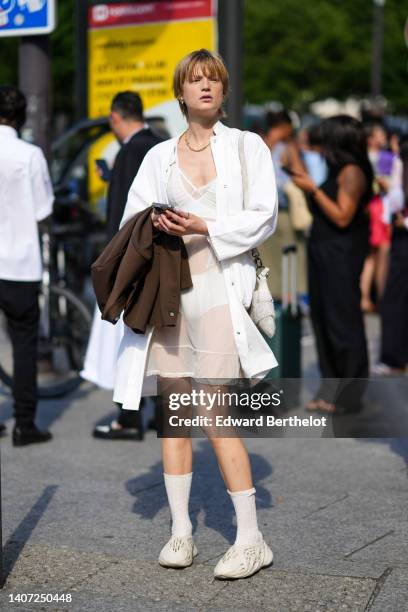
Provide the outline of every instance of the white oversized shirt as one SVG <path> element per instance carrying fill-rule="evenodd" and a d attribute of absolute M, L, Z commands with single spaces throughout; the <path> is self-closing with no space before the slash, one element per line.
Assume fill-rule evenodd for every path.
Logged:
<path fill-rule="evenodd" d="M 278 205 L 275 175 L 269 149 L 258 135 L 251 133 L 245 135 L 244 148 L 247 164 L 249 201 L 244 211 L 242 177 L 238 148 L 238 143 L 241 132 L 217 122 L 213 127 L 215 135 L 209 138 L 217 174 L 216 201 L 216 220 L 207 222 L 209 234 L 207 238 L 222 268 L 229 304 L 234 337 L 245 378 L 263 378 L 271 368 L 277 367 L 277 359 L 247 313 L 251 301 L 256 279 L 254 263 L 250 254 L 251 249 L 261 244 L 273 234 L 277 223 Z M 145 334 L 137 334 L 124 325 L 124 334 L 119 348 L 114 391 L 114 401 L 121 403 L 124 409 L 138 409 L 141 395 L 157 395 L 155 376 L 144 376 L 146 361 L 153 330 L 152 326 Z M 127 220 L 154 202 L 168 203 L 167 184 L 171 167 L 175 162 L 178 136 L 153 147 L 148 151 L 131 186 L 125 210 L 121 222 L 121 228 Z"/>
<path fill-rule="evenodd" d="M 54 196 L 46 161 L 41 149 L 20 139 L 15 129 L 4 125 L 0 125 L 0 279 L 18 281 L 40 281 L 42 276 L 42 267 L 37 223 L 51 214 Z"/>

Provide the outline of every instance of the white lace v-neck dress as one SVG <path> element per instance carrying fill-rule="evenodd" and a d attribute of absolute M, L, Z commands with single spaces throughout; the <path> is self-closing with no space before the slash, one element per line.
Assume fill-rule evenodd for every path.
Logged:
<path fill-rule="evenodd" d="M 187 251 L 193 287 L 181 292 L 180 309 L 175 327 L 155 328 L 150 345 L 145 376 L 156 375 L 167 378 L 190 377 L 198 382 L 210 384 L 218 384 L 232 381 L 243 376 L 234 337 L 227 294 L 221 267 L 215 257 L 211 247 L 205 236 L 199 235 L 188 235 L 183 238 Z M 195 187 L 182 171 L 177 161 L 172 167 L 167 189 L 168 199 L 176 208 L 193 213 L 207 220 L 213 220 L 216 216 L 216 186 L 217 178 L 202 187 Z"/>

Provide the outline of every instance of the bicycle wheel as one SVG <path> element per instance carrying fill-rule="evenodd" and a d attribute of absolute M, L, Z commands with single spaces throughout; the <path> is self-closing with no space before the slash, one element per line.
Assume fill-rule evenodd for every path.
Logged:
<path fill-rule="evenodd" d="M 38 398 L 42 399 L 60 397 L 74 390 L 81 384 L 82 380 L 79 375 L 82 368 L 92 321 L 92 315 L 88 307 L 68 289 L 57 286 L 51 285 L 49 289 L 49 309 L 46 313 L 44 296 L 40 295 L 40 308 L 41 312 L 40 321 L 39 348 Z M 6 386 L 11 387 L 12 381 L 12 353 L 10 341 L 3 327 L 0 331 L 0 378 Z"/>

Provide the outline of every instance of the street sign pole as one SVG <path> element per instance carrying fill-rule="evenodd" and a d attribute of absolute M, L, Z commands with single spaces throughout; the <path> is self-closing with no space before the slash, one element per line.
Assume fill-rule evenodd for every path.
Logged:
<path fill-rule="evenodd" d="M 50 146 L 50 87 L 51 75 L 50 68 L 49 35 L 43 36 L 28 36 L 21 39 L 19 51 L 19 86 L 27 99 L 27 119 L 24 129 L 24 137 L 31 142 L 41 147 L 46 157 L 49 158 Z"/>
<path fill-rule="evenodd" d="M 219 51 L 225 62 L 229 72 L 231 93 L 227 105 L 227 111 L 228 117 L 225 122 L 231 127 L 242 127 L 243 87 L 242 89 L 243 75 L 243 29 L 244 9 L 243 0 L 236 0 L 232 2 L 229 0 L 218 0 L 218 21 L 219 43 Z"/>
<path fill-rule="evenodd" d="M 88 63 L 87 42 L 88 12 L 89 1 L 85 0 L 75 0 L 75 110 L 76 120 L 85 119 L 88 113 L 87 104 L 87 91 L 88 87 L 87 80 L 87 67 Z"/>

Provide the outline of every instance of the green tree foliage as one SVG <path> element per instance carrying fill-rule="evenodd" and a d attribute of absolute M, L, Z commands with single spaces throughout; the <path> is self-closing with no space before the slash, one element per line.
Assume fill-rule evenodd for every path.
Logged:
<path fill-rule="evenodd" d="M 0 51 L 2 59 L 0 63 L 0 84 L 7 84 L 18 85 L 18 46 L 16 38 L 0 38 Z"/>
<path fill-rule="evenodd" d="M 281 101 L 286 106 L 302 109 L 310 102 L 332 96 L 343 100 L 351 95 L 368 96 L 370 88 L 373 1 L 369 0 L 245 0 L 245 36 L 244 89 L 246 100 L 253 103 L 262 103 L 269 100 Z M 408 50 L 403 39 L 403 29 L 407 14 L 405 3 L 400 0 L 386 0 L 385 7 L 383 90 L 396 111 L 407 112 L 408 88 Z M 73 25 L 74 13 L 72 0 L 58 0 L 58 27 L 52 35 L 52 82 L 54 110 L 72 114 L 74 101 L 74 46 Z M 0 83 L 18 83 L 18 38 L 0 38 Z"/>
<path fill-rule="evenodd" d="M 58 26 L 52 36 L 52 66 L 53 100 L 54 108 L 67 113 L 73 116 L 74 102 L 74 10 L 72 0 L 58 0 Z"/>
<path fill-rule="evenodd" d="M 373 4 L 372 0 L 245 0 L 245 69 L 244 89 L 246 100 L 253 103 L 261 103 L 267 100 L 281 101 L 285 106 L 301 108 L 308 102 L 331 96 L 342 100 L 352 95 L 367 96 L 370 92 Z M 383 93 L 392 103 L 395 110 L 406 111 L 408 96 L 408 50 L 404 42 L 403 29 L 407 14 L 405 3 L 398 0 L 386 0 L 385 7 Z"/>

